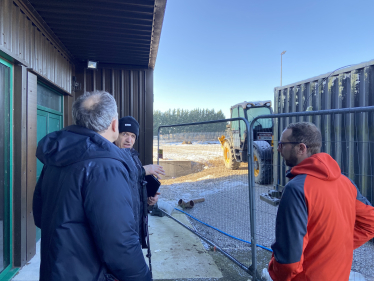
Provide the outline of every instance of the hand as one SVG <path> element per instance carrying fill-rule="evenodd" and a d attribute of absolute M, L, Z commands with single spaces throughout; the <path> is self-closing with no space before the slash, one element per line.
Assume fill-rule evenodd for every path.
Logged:
<path fill-rule="evenodd" d="M 156 204 L 158 200 L 158 195 L 159 195 L 161 194 L 157 192 L 155 196 L 153 197 L 148 197 L 147 204 L 148 202 L 148 205 L 152 206 Z"/>
<path fill-rule="evenodd" d="M 142 167 L 145 169 L 146 175 L 153 175 L 160 179 L 161 179 L 160 175 L 165 175 L 165 172 L 162 166 L 158 165 L 150 164 L 151 165 L 146 165 Z"/>
<path fill-rule="evenodd" d="M 262 271 L 262 276 L 261 274 L 262 279 L 268 281 L 272 281 L 272 278 L 270 276 L 267 268 L 264 268 Z"/>

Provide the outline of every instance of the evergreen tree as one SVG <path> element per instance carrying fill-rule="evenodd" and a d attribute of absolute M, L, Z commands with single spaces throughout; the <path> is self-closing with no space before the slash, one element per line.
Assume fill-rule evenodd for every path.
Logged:
<path fill-rule="evenodd" d="M 159 110 L 154 110 L 153 121 L 153 134 L 157 135 L 158 131 L 158 127 L 164 125 L 169 125 L 191 123 L 218 120 L 222 120 L 226 118 L 221 109 L 217 112 L 213 109 L 202 109 L 198 108 L 191 110 L 179 109 L 169 109 L 168 111 L 162 112 Z M 211 123 L 207 124 L 186 126 L 174 127 L 167 127 L 162 129 L 160 133 L 167 133 L 192 132 L 221 132 L 225 131 L 227 122 L 220 122 L 218 123 Z"/>

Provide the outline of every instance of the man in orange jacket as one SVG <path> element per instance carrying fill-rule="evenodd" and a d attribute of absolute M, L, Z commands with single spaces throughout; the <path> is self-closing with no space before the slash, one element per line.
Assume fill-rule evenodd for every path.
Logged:
<path fill-rule="evenodd" d="M 286 173 L 290 180 L 285 187 L 279 207 L 276 222 L 276 242 L 272 245 L 273 256 L 269 264 L 269 274 L 273 280 L 278 281 L 298 280 L 341 281 L 348 280 L 353 257 L 353 250 L 359 247 L 374 237 L 374 209 L 368 200 L 362 196 L 357 187 L 351 180 L 342 174 L 339 166 L 333 158 L 325 153 L 321 153 L 322 138 L 319 130 L 313 123 L 301 122 L 291 124 L 283 131 L 278 148 L 287 166 L 292 168 Z"/>

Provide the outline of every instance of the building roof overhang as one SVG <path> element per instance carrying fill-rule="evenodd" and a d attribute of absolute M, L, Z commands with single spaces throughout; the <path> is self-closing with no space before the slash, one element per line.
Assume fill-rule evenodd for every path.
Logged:
<path fill-rule="evenodd" d="M 166 4 L 166 0 L 104 0 L 77 1 L 69 0 L 65 1 L 51 0 L 21 0 L 26 7 L 37 17 L 39 22 L 45 26 L 49 34 L 76 63 L 87 63 L 88 60 L 97 61 L 101 64 L 120 65 L 133 67 L 154 69 L 158 50 Z"/>

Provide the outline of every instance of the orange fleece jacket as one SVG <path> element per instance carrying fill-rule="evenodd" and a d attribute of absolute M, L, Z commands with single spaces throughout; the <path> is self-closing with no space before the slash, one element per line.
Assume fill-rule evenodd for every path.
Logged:
<path fill-rule="evenodd" d="M 276 222 L 276 242 L 272 245 L 273 256 L 269 264 L 269 273 L 274 281 L 297 281 L 301 280 L 324 281 L 343 281 L 349 279 L 353 255 L 353 250 L 374 237 L 374 209 L 366 198 L 362 196 L 358 189 L 352 181 L 342 174 L 340 168 L 335 160 L 326 153 L 318 153 L 306 159 L 291 169 L 287 176 L 293 179 L 285 187 L 279 207 Z"/>

